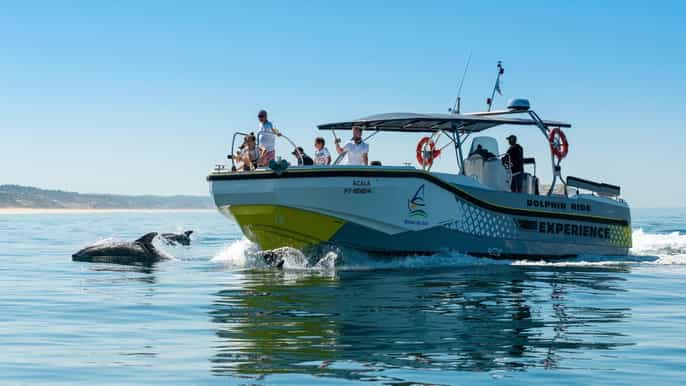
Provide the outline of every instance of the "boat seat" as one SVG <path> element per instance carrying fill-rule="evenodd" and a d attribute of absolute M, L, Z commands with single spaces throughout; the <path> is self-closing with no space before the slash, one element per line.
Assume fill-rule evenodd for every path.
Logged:
<path fill-rule="evenodd" d="M 497 158 L 492 158 L 485 160 L 480 154 L 472 154 L 464 162 L 466 175 L 474 178 L 481 183 L 496 190 L 503 191 L 509 191 L 510 187 L 510 175 L 509 173 L 502 164 L 501 160 Z"/>
<path fill-rule="evenodd" d="M 480 181 L 483 170 L 483 165 L 484 161 L 482 156 L 477 154 L 472 154 L 464 161 L 465 173 L 468 176 L 474 178 L 479 181 Z"/>
<path fill-rule="evenodd" d="M 370 166 L 382 166 L 382 162 L 377 160 L 370 162 Z"/>
<path fill-rule="evenodd" d="M 493 189 L 501 191 L 510 191 L 510 181 L 511 177 L 509 171 L 503 166 L 501 160 L 496 156 L 499 154 L 497 141 L 494 137 L 481 136 L 473 138 L 468 158 L 464 161 L 465 174 L 474 178 L 481 183 Z"/>

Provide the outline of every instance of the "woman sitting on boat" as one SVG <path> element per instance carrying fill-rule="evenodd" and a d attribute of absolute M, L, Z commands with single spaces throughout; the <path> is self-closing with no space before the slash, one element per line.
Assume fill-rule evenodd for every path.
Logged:
<path fill-rule="evenodd" d="M 260 157 L 256 144 L 256 138 L 254 133 L 250 133 L 250 135 L 246 136 L 243 143 L 239 149 L 235 156 L 238 161 L 238 165 L 237 169 L 240 171 L 247 171 L 254 170 Z"/>

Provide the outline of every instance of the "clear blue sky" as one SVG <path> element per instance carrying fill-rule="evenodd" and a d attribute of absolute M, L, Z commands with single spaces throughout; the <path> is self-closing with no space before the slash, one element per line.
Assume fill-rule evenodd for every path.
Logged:
<path fill-rule="evenodd" d="M 400 111 L 445 112 L 452 103 L 468 52 L 473 51 L 472 65 L 463 90 L 464 111 L 482 110 L 494 80 L 496 61 L 502 60 L 506 70 L 502 85 L 504 96 L 495 101 L 500 108 L 509 97 L 528 97 L 543 118 L 570 121 L 571 153 L 564 163 L 564 173 L 623 185 L 626 198 L 636 207 L 686 206 L 685 110 L 686 6 L 681 2 L 569 2 L 483 1 L 361 2 L 171 2 L 167 1 L 61 2 L 7 1 L 0 6 L 0 183 L 13 183 L 86 192 L 177 194 L 207 194 L 206 173 L 226 155 L 232 131 L 254 129 L 258 109 L 267 108 L 274 124 L 309 150 L 318 123 L 356 118 L 375 113 Z M 372 141 L 370 158 L 392 163 L 412 161 L 418 135 L 384 136 Z M 546 147 L 539 133 L 520 128 L 516 131 L 528 154 L 539 157 L 539 171 L 548 170 Z M 451 171 L 455 158 L 445 156 L 436 168 Z M 502 142 L 509 130 L 492 131 Z"/>

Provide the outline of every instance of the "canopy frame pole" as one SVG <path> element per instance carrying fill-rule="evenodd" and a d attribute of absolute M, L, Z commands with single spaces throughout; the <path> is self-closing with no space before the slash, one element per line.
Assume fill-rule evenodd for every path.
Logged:
<path fill-rule="evenodd" d="M 449 134 L 445 131 L 441 129 L 437 129 L 438 131 L 436 132 L 442 134 L 450 141 L 443 146 L 438 149 L 441 151 L 442 151 L 446 148 L 452 144 L 456 143 L 455 142 L 452 135 Z M 437 143 L 439 138 L 438 136 L 435 142 Z"/>
<path fill-rule="evenodd" d="M 567 190 L 564 180 L 561 175 L 561 168 L 560 164 L 561 160 L 555 161 L 555 157 L 551 150 L 551 163 L 553 175 L 553 179 L 550 186 L 546 196 L 552 196 L 558 177 L 565 187 L 565 195 Z M 550 129 L 548 127 L 543 121 L 533 110 L 529 110 L 528 113 L 529 115 L 539 128 L 545 139 L 547 142 L 550 133 Z"/>
<path fill-rule="evenodd" d="M 465 175 L 464 166 L 464 162 L 462 148 L 462 144 L 458 130 L 458 127 L 454 126 L 452 128 L 452 139 L 455 145 L 455 149 L 456 155 L 457 165 L 459 169 L 459 173 Z"/>
<path fill-rule="evenodd" d="M 370 139 L 375 136 L 380 132 L 377 127 L 372 128 L 375 130 L 375 131 L 367 136 L 368 137 L 363 138 L 363 142 L 367 142 Z M 362 129 L 365 130 L 367 130 L 367 128 Z"/>
<path fill-rule="evenodd" d="M 447 138 L 449 142 L 445 145 L 439 148 L 439 151 L 442 151 L 453 143 L 456 147 L 457 146 L 457 142 L 456 142 L 452 131 L 450 134 L 444 130 L 439 128 L 436 128 L 436 132 L 432 133 L 430 139 L 436 144 L 438 143 L 438 139 L 439 139 L 441 135 L 443 135 Z M 426 171 L 430 171 L 433 165 L 430 165 Z M 436 138 L 435 142 L 434 140 L 434 135 Z"/>

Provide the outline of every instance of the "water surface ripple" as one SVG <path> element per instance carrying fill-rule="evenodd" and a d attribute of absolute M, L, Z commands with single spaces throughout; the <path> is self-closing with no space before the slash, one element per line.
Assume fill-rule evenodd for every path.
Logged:
<path fill-rule="evenodd" d="M 237 227 L 213 212 L 0 215 L 0 384 L 90 385 L 95 384 L 396 384 L 476 384 L 496 381 L 511 384 L 589 383 L 598 384 L 680 384 L 686 372 L 686 211 L 643 210 L 634 212 L 634 250 L 629 258 L 586 256 L 558 263 L 497 262 L 456 254 L 381 260 L 352 252 L 341 266 L 296 267 L 283 271 L 264 269 L 254 255 L 255 247 L 243 239 Z M 179 231 L 192 228 L 198 232 L 192 247 L 165 247 L 176 259 L 147 266 L 71 262 L 70 255 L 84 245 L 108 238 L 133 239 L 149 231 Z"/>

